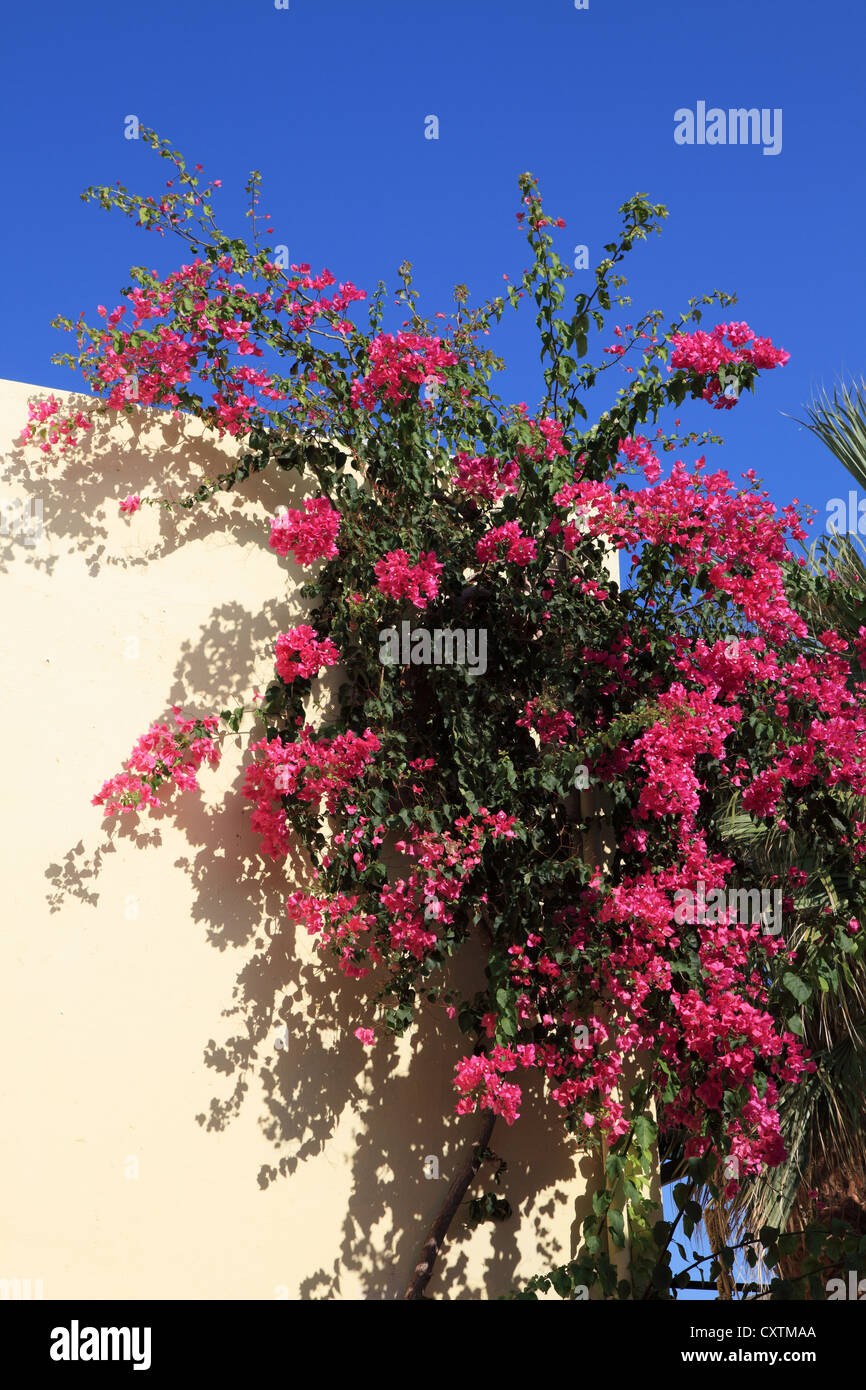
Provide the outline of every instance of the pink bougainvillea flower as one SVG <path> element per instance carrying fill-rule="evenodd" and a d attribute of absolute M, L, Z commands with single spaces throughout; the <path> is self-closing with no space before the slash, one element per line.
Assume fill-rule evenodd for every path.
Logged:
<path fill-rule="evenodd" d="M 444 566 L 437 560 L 434 552 L 421 552 L 417 564 L 412 564 L 406 551 L 401 549 L 389 552 L 375 564 L 374 569 L 377 579 L 377 586 L 382 593 L 394 599 L 408 599 L 419 609 L 425 608 L 429 600 L 437 598 L 439 588 L 439 576 Z"/>
<path fill-rule="evenodd" d="M 363 379 L 354 381 L 351 387 L 351 404 L 373 410 L 380 401 L 390 404 L 397 404 L 408 396 L 412 390 L 432 380 L 442 384 L 446 378 L 446 368 L 457 363 L 457 356 L 443 345 L 439 337 L 428 338 L 415 333 L 399 332 L 396 337 L 386 333 L 373 338 L 369 346 L 369 370 Z"/>
<path fill-rule="evenodd" d="M 710 377 L 702 393 L 703 398 L 712 403 L 715 409 L 730 409 L 737 403 L 738 395 L 732 384 L 723 389 L 718 373 L 720 367 L 747 363 L 765 371 L 786 363 L 791 358 L 788 352 L 773 345 L 770 338 L 758 338 L 746 323 L 717 324 L 710 333 L 700 330 L 690 334 L 675 334 L 670 338 L 672 350 L 669 371 L 684 369 Z"/>
<path fill-rule="evenodd" d="M 338 556 L 336 541 L 340 526 L 340 513 L 333 508 L 326 497 L 304 499 L 303 510 L 289 509 L 273 518 L 271 522 L 270 545 L 277 553 L 285 557 L 291 552 L 299 565 L 307 566 L 320 559 L 332 559 Z"/>
<path fill-rule="evenodd" d="M 284 681 L 290 683 L 297 678 L 309 678 L 315 675 L 322 669 L 339 664 L 340 654 L 332 641 L 328 638 L 320 639 L 314 628 L 307 625 L 300 625 L 277 637 L 275 652 L 275 664 L 277 672 Z"/>
<path fill-rule="evenodd" d="M 534 538 L 523 535 L 519 523 L 515 521 L 511 521 L 489 531 L 476 543 L 476 553 L 480 562 L 485 563 L 500 559 L 525 567 L 536 558 L 536 542 Z"/>
<path fill-rule="evenodd" d="M 520 468 L 516 461 L 501 462 L 493 457 L 474 457 L 459 452 L 454 456 L 457 469 L 453 479 L 455 486 L 477 499 L 484 501 L 495 501 L 509 493 L 516 494 Z"/>
<path fill-rule="evenodd" d="M 104 783 L 99 793 L 92 798 L 92 804 L 102 806 L 105 816 L 158 807 L 162 804 L 155 793 L 162 784 L 171 783 L 183 790 L 197 789 L 197 771 L 204 762 L 216 767 L 220 760 L 220 749 L 215 737 L 219 722 L 214 715 L 197 720 L 185 718 L 177 704 L 172 709 L 177 727 L 174 731 L 166 723 L 155 723 L 137 742 L 122 771 Z"/>

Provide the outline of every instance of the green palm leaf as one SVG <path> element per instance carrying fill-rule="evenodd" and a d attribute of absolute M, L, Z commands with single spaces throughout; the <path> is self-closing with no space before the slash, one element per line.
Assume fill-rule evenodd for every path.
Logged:
<path fill-rule="evenodd" d="M 826 391 L 815 397 L 806 409 L 806 419 L 798 422 L 815 434 L 860 485 L 866 488 L 866 379 L 857 384 L 835 388 L 831 398 Z"/>

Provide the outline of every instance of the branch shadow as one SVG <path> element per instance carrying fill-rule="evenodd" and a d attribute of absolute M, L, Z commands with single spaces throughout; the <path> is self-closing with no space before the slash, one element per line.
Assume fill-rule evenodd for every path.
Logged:
<path fill-rule="evenodd" d="M 39 539 L 26 534 L 24 528 L 0 513 L 0 573 L 6 573 L 15 555 L 22 555 L 27 564 L 52 576 L 62 553 L 81 555 L 92 578 L 113 567 L 141 567 L 166 556 L 192 541 L 213 539 L 214 511 L 220 511 L 220 530 L 226 545 L 261 544 L 263 532 L 262 519 L 243 506 L 244 497 L 258 496 L 273 511 L 277 503 L 291 504 L 306 491 L 297 472 L 277 474 L 276 466 L 247 480 L 239 489 L 220 493 L 204 504 L 185 509 L 175 504 L 194 493 L 203 480 L 233 467 L 243 451 L 241 444 L 228 437 L 218 443 L 193 418 L 152 407 L 131 406 L 131 413 L 97 413 L 98 402 L 92 396 L 16 384 L 21 402 L 21 426 L 26 423 L 26 401 L 55 394 L 67 409 L 80 410 L 93 424 L 76 450 L 49 462 L 35 444 L 13 441 L 3 457 L 3 489 L 15 489 L 33 523 L 34 503 L 41 507 L 40 537 L 43 528 L 51 533 L 53 553 L 40 553 Z M 155 481 L 161 499 L 173 505 L 155 507 L 156 530 L 138 550 L 128 546 L 120 556 L 110 550 L 109 514 L 129 494 L 143 493 Z M 134 526 L 142 513 L 129 520 Z"/>
<path fill-rule="evenodd" d="M 100 873 L 121 840 L 143 849 L 162 845 L 161 825 L 168 820 L 181 831 L 189 850 L 175 861 L 193 886 L 193 918 L 214 950 L 236 952 L 239 964 L 221 1038 L 208 1038 L 203 1057 L 216 1085 L 195 1121 L 207 1132 L 225 1131 L 246 1104 L 257 1104 L 259 1129 L 273 1156 L 251 1176 L 263 1193 L 329 1149 L 339 1126 L 351 1122 L 350 1191 L 333 1264 L 310 1272 L 297 1288 L 301 1300 L 399 1299 L 450 1178 L 479 1129 L 479 1119 L 454 1115 L 453 1068 L 467 1045 L 443 1011 L 425 1008 L 408 1041 L 380 1040 L 369 1056 L 350 1034 L 366 1018 L 369 993 L 318 959 L 284 914 L 288 890 L 309 883 L 309 864 L 298 846 L 281 867 L 262 860 L 245 815 L 238 774 L 222 806 L 209 805 L 202 796 L 173 794 L 140 825 L 137 816 L 113 817 L 90 850 L 82 839 L 45 870 L 50 912 L 59 912 L 70 897 L 96 908 Z M 90 574 L 108 583 L 114 567 L 149 565 L 194 540 L 215 539 L 214 507 L 159 512 L 158 534 L 138 553 L 111 554 L 105 501 L 107 476 L 115 484 L 118 498 L 143 489 L 158 456 L 162 490 L 186 496 L 214 466 L 213 444 L 186 435 L 184 423 L 140 411 L 124 422 L 98 417 L 88 440 L 88 469 L 32 464 L 32 449 L 11 449 L 5 479 L 40 499 L 59 550 L 82 556 Z M 494 1298 L 508 1292 L 527 1253 L 527 1230 L 541 1267 L 574 1252 L 574 1222 L 569 1250 L 560 1250 L 563 1212 L 576 1220 L 574 1145 L 525 1076 L 525 1114 L 511 1131 L 500 1120 L 492 1145 L 509 1163 L 499 1194 L 509 1197 L 515 1216 L 490 1228 L 479 1277 L 479 1239 L 458 1215 L 428 1295 L 448 1300 Z M 284 595 L 251 612 L 235 600 L 221 601 L 179 651 L 162 717 L 170 719 L 171 704 L 215 710 L 246 702 L 251 686 L 272 663 L 273 637 L 308 611 L 296 594 L 304 575 L 289 565 Z M 306 490 L 299 476 L 267 472 L 249 480 L 241 496 L 218 497 L 218 531 L 227 549 L 262 543 L 262 518 L 243 511 L 243 500 L 257 500 L 272 512 L 279 501 L 291 503 Z M 458 981 L 470 995 L 483 981 L 481 948 L 459 963 Z M 25 561 L 53 575 L 59 554 L 40 556 L 35 546 Z M 492 1168 L 483 1169 L 474 1191 L 489 1185 Z M 70 397 L 70 404 L 93 408 L 91 397 Z M 11 557 L 0 543 L 0 570 Z M 432 1157 L 439 1176 L 427 1176 Z"/>

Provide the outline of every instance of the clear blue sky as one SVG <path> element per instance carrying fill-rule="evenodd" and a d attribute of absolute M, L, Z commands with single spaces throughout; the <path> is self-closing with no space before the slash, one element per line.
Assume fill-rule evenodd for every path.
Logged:
<path fill-rule="evenodd" d="M 586 242 L 594 262 L 617 229 L 617 207 L 639 189 L 671 209 L 662 232 L 628 258 L 634 312 L 659 306 L 672 318 L 692 295 L 717 286 L 738 292 L 739 305 L 728 317 L 743 318 L 792 352 L 788 367 L 765 376 L 759 394 L 725 415 L 696 404 L 683 408 L 684 423 L 718 427 L 729 442 L 718 458 L 733 474 L 754 466 L 780 504 L 797 495 L 825 517 L 828 498 L 848 492 L 848 478 L 813 439 L 788 420 L 821 382 L 866 373 L 864 254 L 864 0 L 741 0 L 686 5 L 669 0 L 592 0 L 583 12 L 570 0 L 291 0 L 287 11 L 266 0 L 150 0 L 142 5 L 44 2 L 5 7 L 0 99 L 3 127 L 3 323 L 0 376 L 63 388 L 79 384 L 48 361 L 67 341 L 48 326 L 54 314 L 115 304 L 131 263 L 172 268 L 173 247 L 79 201 L 85 185 L 118 181 L 143 193 L 159 189 L 167 168 L 142 144 L 124 139 L 124 118 L 133 113 L 222 180 L 221 220 L 243 228 L 241 189 L 250 168 L 260 167 L 276 243 L 287 243 L 291 255 L 370 289 L 407 257 L 414 263 L 427 312 L 450 309 L 452 285 L 463 280 L 479 299 L 502 288 L 501 272 L 520 269 L 525 245 L 516 230 L 517 175 L 528 168 L 538 175 L 550 211 L 567 219 L 561 254 Z M 755 146 L 683 147 L 674 144 L 674 111 L 706 106 L 782 108 L 782 150 L 771 157 Z M 533 400 L 534 345 L 510 332 L 511 396 Z M 439 117 L 439 140 L 424 139 L 424 120 Z"/>
<path fill-rule="evenodd" d="M 778 502 L 797 494 L 825 515 L 827 498 L 848 489 L 847 478 L 811 438 L 787 419 L 822 381 L 866 371 L 864 257 L 864 0 L 742 0 L 686 6 L 667 0 L 592 0 L 582 12 L 569 0 L 455 0 L 409 4 L 402 0 L 294 0 L 278 11 L 271 0 L 149 0 L 146 5 L 45 0 L 39 7 L 11 6 L 5 11 L 0 101 L 6 210 L 2 230 L 5 276 L 0 376 L 63 387 L 77 384 L 48 360 L 66 341 L 49 327 L 51 316 L 114 302 L 131 263 L 170 268 L 171 246 L 78 199 L 87 184 L 119 181 L 139 191 L 157 191 L 168 168 L 141 143 L 123 139 L 124 116 L 135 114 L 224 181 L 219 210 L 241 228 L 241 185 L 252 166 L 265 173 L 265 210 L 290 254 L 369 288 L 406 258 L 414 262 L 428 311 L 450 308 L 453 283 L 464 280 L 478 297 L 500 290 L 502 271 L 518 271 L 525 251 L 514 220 L 517 173 L 528 168 L 538 175 L 549 209 L 568 220 L 562 248 L 588 243 L 594 261 L 617 228 L 616 208 L 637 189 L 670 207 L 663 233 L 633 254 L 628 271 L 636 308 L 662 307 L 672 317 L 692 294 L 717 286 L 739 293 L 734 313 L 793 353 L 789 367 L 766 376 L 760 393 L 725 415 L 692 405 L 689 423 L 724 427 L 726 467 L 733 473 L 754 465 Z M 782 152 L 764 156 L 761 146 L 677 146 L 673 138 L 675 109 L 711 106 L 783 109 Z M 512 396 L 533 399 L 532 355 L 525 338 L 508 334 Z M 424 139 L 424 117 L 439 117 L 439 140 Z"/>

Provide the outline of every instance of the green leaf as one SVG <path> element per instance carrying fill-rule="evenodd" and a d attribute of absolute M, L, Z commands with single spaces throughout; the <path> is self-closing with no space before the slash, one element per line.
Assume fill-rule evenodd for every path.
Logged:
<path fill-rule="evenodd" d="M 634 1121 L 634 1132 L 635 1140 L 639 1148 L 644 1151 L 651 1150 L 656 1142 L 658 1134 L 658 1126 L 652 1119 L 642 1114 Z"/>
<path fill-rule="evenodd" d="M 625 1243 L 624 1220 L 623 1213 L 619 1209 L 611 1208 L 608 1213 L 607 1219 L 609 1228 L 612 1234 L 614 1242 L 619 1248 L 623 1247 Z"/>
<path fill-rule="evenodd" d="M 812 992 L 811 986 L 806 983 L 799 977 L 791 972 L 786 972 L 782 978 L 782 982 L 799 1004 L 803 1004 L 808 1000 Z"/>
<path fill-rule="evenodd" d="M 593 1196 L 592 1203 L 595 1214 L 600 1217 L 604 1215 L 609 1209 L 612 1198 L 612 1194 L 607 1191 L 596 1191 Z"/>
<path fill-rule="evenodd" d="M 616 1182 L 623 1174 L 625 1167 L 625 1161 L 621 1156 L 614 1154 L 610 1154 L 606 1161 L 605 1167 L 607 1175 L 611 1182 Z"/>

